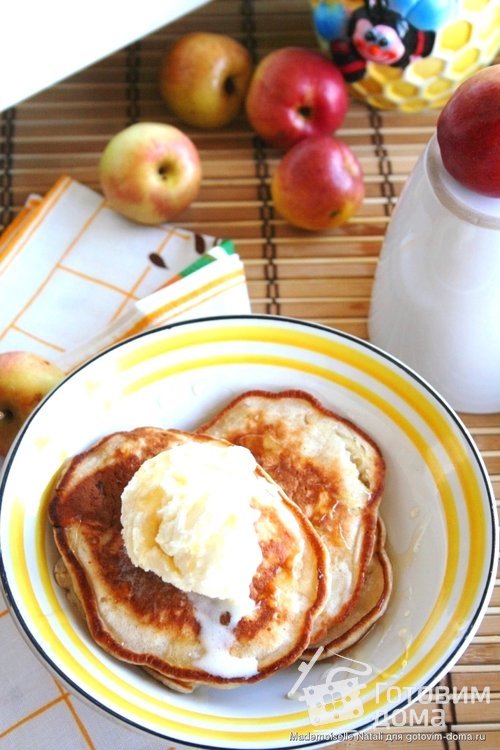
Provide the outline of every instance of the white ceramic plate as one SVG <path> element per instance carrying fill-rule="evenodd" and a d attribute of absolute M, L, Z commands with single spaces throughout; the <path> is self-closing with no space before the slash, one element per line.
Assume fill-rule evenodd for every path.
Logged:
<path fill-rule="evenodd" d="M 483 616 L 492 587 L 497 551 L 495 506 L 484 466 L 470 436 L 456 415 L 427 384 L 397 361 L 364 342 L 320 326 L 282 318 L 238 316 L 181 323 L 134 338 L 100 355 L 67 378 L 44 402 L 26 424 L 5 463 L 1 486 L 1 573 L 8 601 L 24 635 L 44 661 L 77 692 L 113 716 L 177 743 L 212 748 L 273 748 L 323 746 L 346 733 L 365 729 L 411 703 L 421 691 L 438 681 L 464 651 Z M 144 425 L 193 429 L 237 394 L 252 388 L 308 390 L 327 406 L 357 423 L 377 441 L 387 461 L 387 482 L 381 509 L 388 531 L 388 548 L 394 568 L 394 591 L 388 611 L 371 632 L 348 655 L 357 662 L 336 662 L 348 666 L 341 676 L 330 673 L 330 688 L 324 672 L 335 662 L 316 664 L 291 699 L 287 695 L 301 673 L 294 666 L 260 683 L 227 691 L 203 688 L 191 695 L 174 694 L 136 668 L 116 661 L 95 645 L 53 580 L 53 565 L 56 557 L 46 516 L 50 485 L 62 462 L 109 432 Z M 332 702 L 333 687 L 341 700 Z"/>

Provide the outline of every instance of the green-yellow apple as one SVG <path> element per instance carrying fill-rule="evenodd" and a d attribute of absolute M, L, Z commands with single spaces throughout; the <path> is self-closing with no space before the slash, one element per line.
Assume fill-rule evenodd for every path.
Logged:
<path fill-rule="evenodd" d="M 246 100 L 247 117 L 255 131 L 270 145 L 285 150 L 301 140 L 312 135 L 333 134 L 341 125 L 347 112 L 349 103 L 347 89 L 342 75 L 336 66 L 318 51 L 297 47 L 285 47 L 272 52 L 262 59 L 255 69 Z"/>
<path fill-rule="evenodd" d="M 437 137 L 443 163 L 447 171 L 463 186 L 481 194 L 494 197 L 500 197 L 500 65 L 493 65 L 479 71 L 460 85 L 441 112 L 437 122 Z"/>
<path fill-rule="evenodd" d="M 251 56 L 244 46 L 230 36 L 206 32 L 193 32 L 178 39 L 167 52 L 163 60 L 160 73 L 160 86 L 161 94 L 170 111 L 187 124 L 204 128 L 218 128 L 230 123 L 237 115 L 242 107 L 253 70 Z"/>
<path fill-rule="evenodd" d="M 119 213 L 139 223 L 156 224 L 173 219 L 193 202 L 199 190 L 202 174 L 200 157 L 197 148 L 188 136 L 172 125 L 152 122 L 139 122 L 124 129 L 111 138 L 102 154 L 99 166 L 101 188 L 109 205 Z"/>
<path fill-rule="evenodd" d="M 337 138 L 327 135 L 312 136 L 301 141 L 288 150 L 280 161 L 272 178 L 271 189 L 274 206 L 278 213 L 292 225 L 309 230 L 319 230 L 337 227 L 344 223 L 356 212 L 364 199 L 364 188 L 363 173 L 360 163 L 347 145 Z"/>
<path fill-rule="evenodd" d="M 0 456 L 5 456 L 9 448 L 25 420 L 44 396 L 56 386 L 64 378 L 64 373 L 52 363 L 33 353 L 25 351 L 10 351 L 0 353 Z"/>

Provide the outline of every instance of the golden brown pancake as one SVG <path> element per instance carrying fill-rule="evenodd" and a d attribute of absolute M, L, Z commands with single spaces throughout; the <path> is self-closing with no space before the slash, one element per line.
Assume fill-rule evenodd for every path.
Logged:
<path fill-rule="evenodd" d="M 351 612 L 341 621 L 333 625 L 326 634 L 320 644 L 316 644 L 313 648 L 307 649 L 304 658 L 312 657 L 316 650 L 317 645 L 324 645 L 324 650 L 321 655 L 322 659 L 340 653 L 354 645 L 369 632 L 375 623 L 380 619 L 387 609 L 392 589 L 392 568 L 385 547 L 385 526 L 379 517 L 375 549 L 367 570 L 364 583 L 359 596 Z"/>
<path fill-rule="evenodd" d="M 223 408 L 221 412 L 198 428 L 198 432 L 208 434 L 249 448 L 257 461 L 297 504 L 311 522 L 329 551 L 331 586 L 327 603 L 316 618 L 310 645 L 325 645 L 327 654 L 332 651 L 330 641 L 336 641 L 342 631 L 342 623 L 354 612 L 366 581 L 375 546 L 378 511 L 382 493 L 385 470 L 384 460 L 374 441 L 354 424 L 326 408 L 308 393 L 293 390 L 280 392 L 252 391 L 242 394 Z M 385 557 L 383 565 L 374 564 L 372 579 L 374 589 L 383 585 L 387 567 Z M 366 604 L 353 617 L 360 619 L 366 615 Z"/>
<path fill-rule="evenodd" d="M 73 608 L 85 619 L 85 611 L 80 601 L 76 595 L 73 587 L 73 583 L 62 557 L 57 560 L 54 569 L 54 575 L 58 585 L 65 590 L 68 600 Z M 179 692 L 188 693 L 192 692 L 195 688 L 195 684 L 179 680 L 168 679 L 153 670 L 144 667 L 142 668 L 167 686 L 172 688 Z"/>
<path fill-rule="evenodd" d="M 158 576 L 133 565 L 126 551 L 121 532 L 121 493 L 141 464 L 158 453 L 186 441 L 207 442 L 214 438 L 177 431 L 145 427 L 112 434 L 72 460 L 57 485 L 48 510 L 55 540 L 70 578 L 64 585 L 73 591 L 82 607 L 92 638 L 107 651 L 122 660 L 144 667 L 148 672 L 171 686 L 187 691 L 198 684 L 226 687 L 263 678 L 295 661 L 308 645 L 314 619 L 325 602 L 328 587 L 327 552 L 308 520 L 259 466 L 254 471 L 268 482 L 274 500 L 253 499 L 252 504 L 260 513 L 255 525 L 263 559 L 252 581 L 250 592 L 256 608 L 234 623 L 220 601 L 187 593 L 164 581 Z M 208 618 L 213 628 L 226 629 L 229 635 L 228 653 L 242 664 L 247 660 L 255 660 L 256 670 L 222 676 L 217 670 L 199 666 L 208 648 L 204 633 Z"/>

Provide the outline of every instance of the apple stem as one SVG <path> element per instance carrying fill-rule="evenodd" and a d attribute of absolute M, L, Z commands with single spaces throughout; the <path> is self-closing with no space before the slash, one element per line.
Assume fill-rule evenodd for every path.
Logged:
<path fill-rule="evenodd" d="M 11 411 L 7 409 L 5 410 L 0 409 L 0 421 L 4 419 L 6 419 L 6 420 L 13 417 L 13 415 Z"/>
<path fill-rule="evenodd" d="M 313 113 L 313 109 L 311 106 L 303 105 L 298 110 L 299 114 L 306 120 L 312 119 L 311 118 Z"/>
<path fill-rule="evenodd" d="M 236 91 L 236 86 L 234 81 L 232 77 L 228 76 L 225 80 L 223 85 L 225 93 L 230 96 L 234 94 Z"/>

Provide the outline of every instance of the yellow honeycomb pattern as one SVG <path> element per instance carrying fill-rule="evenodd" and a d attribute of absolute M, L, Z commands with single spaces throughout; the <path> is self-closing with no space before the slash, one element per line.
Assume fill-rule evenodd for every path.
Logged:
<path fill-rule="evenodd" d="M 349 84 L 349 88 L 355 97 L 362 99 L 375 108 L 416 112 L 425 109 L 442 108 L 460 83 L 493 60 L 500 50 L 500 6 L 498 0 L 459 0 L 456 17 L 437 30 L 436 38 L 431 56 L 414 60 L 404 70 L 368 62 L 366 73 L 362 80 Z"/>

